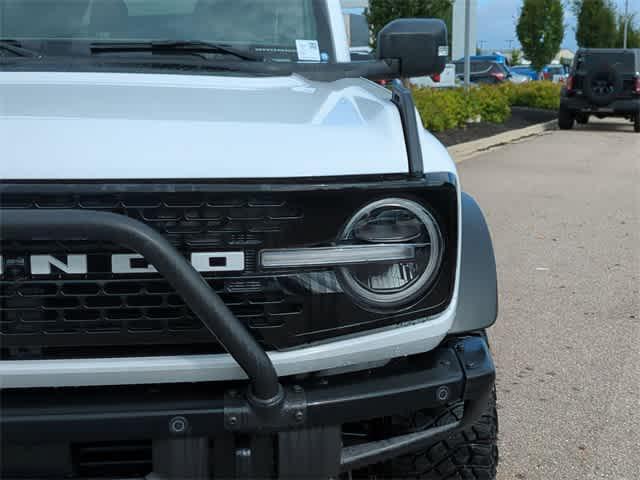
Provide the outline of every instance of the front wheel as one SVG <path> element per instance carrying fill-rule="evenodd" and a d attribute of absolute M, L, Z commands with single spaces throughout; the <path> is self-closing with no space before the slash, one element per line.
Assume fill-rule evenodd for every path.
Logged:
<path fill-rule="evenodd" d="M 634 130 L 636 133 L 640 133 L 640 113 L 639 113 L 635 115 L 634 124 Z"/>
<path fill-rule="evenodd" d="M 497 444 L 498 428 L 498 420 L 496 406 L 496 396 L 494 390 L 481 417 L 469 428 L 451 435 L 444 440 L 435 443 L 420 451 L 394 459 L 385 465 L 381 465 L 381 471 L 376 472 L 375 478 L 435 480 L 471 479 L 476 480 L 495 480 L 498 461 L 498 448 Z M 410 416 L 393 418 L 393 426 L 394 434 L 413 432 L 457 421 L 462 417 L 463 409 L 462 403 L 456 403 L 437 411 L 422 411 Z"/>
<path fill-rule="evenodd" d="M 574 125 L 575 119 L 574 115 L 567 109 L 561 107 L 559 111 L 558 125 L 561 130 L 568 130 L 572 129 Z"/>

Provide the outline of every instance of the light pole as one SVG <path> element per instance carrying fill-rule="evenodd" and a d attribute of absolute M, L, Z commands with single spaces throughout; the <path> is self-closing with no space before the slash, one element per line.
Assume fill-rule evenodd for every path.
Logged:
<path fill-rule="evenodd" d="M 625 4 L 624 25 L 624 31 L 623 48 L 626 49 L 627 47 L 628 32 L 629 20 L 630 22 L 629 13 L 629 0 L 625 0 Z"/>
<path fill-rule="evenodd" d="M 471 20 L 471 0 L 465 0 L 465 36 L 464 43 L 465 41 L 464 50 L 464 79 L 465 89 L 468 91 L 470 87 L 470 70 L 471 66 L 470 57 L 470 40 Z"/>

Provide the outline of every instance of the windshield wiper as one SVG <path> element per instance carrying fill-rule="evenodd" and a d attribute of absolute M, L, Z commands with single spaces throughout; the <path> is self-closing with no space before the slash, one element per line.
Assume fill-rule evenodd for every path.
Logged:
<path fill-rule="evenodd" d="M 148 42 L 95 42 L 90 45 L 91 53 L 139 52 L 176 53 L 184 53 L 191 54 L 198 53 L 205 54 L 207 53 L 229 55 L 248 61 L 263 61 L 263 58 L 247 50 L 238 49 L 227 45 L 202 41 L 152 41 Z"/>
<path fill-rule="evenodd" d="M 35 50 L 28 49 L 21 46 L 20 42 L 10 39 L 0 39 L 0 50 L 4 50 L 14 54 L 15 55 L 23 57 L 40 57 L 43 55 L 41 53 Z"/>

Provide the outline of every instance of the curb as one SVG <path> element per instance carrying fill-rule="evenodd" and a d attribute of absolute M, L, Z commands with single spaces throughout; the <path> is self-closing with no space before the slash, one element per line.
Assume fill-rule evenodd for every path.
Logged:
<path fill-rule="evenodd" d="M 489 137 L 452 146 L 448 148 L 449 153 L 456 163 L 459 163 L 485 151 L 511 143 L 529 137 L 541 135 L 557 128 L 557 120 L 551 120 L 551 121 L 534 125 L 520 129 L 510 131 Z"/>

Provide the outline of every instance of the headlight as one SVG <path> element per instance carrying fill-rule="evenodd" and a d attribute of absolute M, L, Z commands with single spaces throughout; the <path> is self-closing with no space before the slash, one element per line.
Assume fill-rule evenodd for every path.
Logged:
<path fill-rule="evenodd" d="M 407 305 L 419 298 L 430 287 L 438 272 L 442 257 L 443 243 L 441 234 L 436 221 L 426 208 L 411 200 L 396 198 L 375 201 L 357 212 L 347 224 L 340 236 L 339 243 L 353 245 L 400 245 L 413 247 L 414 257 L 410 260 L 365 263 L 339 267 L 339 275 L 343 289 L 349 293 L 360 303 L 375 308 L 389 308 Z"/>

